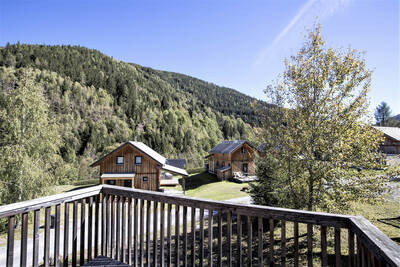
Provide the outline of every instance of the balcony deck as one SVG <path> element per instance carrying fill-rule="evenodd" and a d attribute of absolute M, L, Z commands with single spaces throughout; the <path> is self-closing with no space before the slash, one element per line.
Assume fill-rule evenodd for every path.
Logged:
<path fill-rule="evenodd" d="M 169 196 L 162 193 L 107 185 L 102 185 L 66 193 L 13 204 L 0 207 L 0 218 L 8 220 L 7 247 L 6 252 L 0 256 L 6 262 L 1 266 L 83 266 L 99 256 L 108 257 L 132 266 L 209 266 L 213 265 L 222 266 L 282 265 L 299 266 L 400 266 L 400 247 L 368 221 L 362 217 L 303 211 L 252 205 L 246 205 L 192 198 L 181 196 Z M 50 230 L 50 213 L 55 213 L 55 228 Z M 44 216 L 44 231 L 40 231 L 40 219 Z M 17 219 L 21 221 L 21 226 L 15 227 Z M 16 240 L 15 234 L 20 232 L 20 240 Z M 32 223 L 28 219 L 31 213 Z"/>

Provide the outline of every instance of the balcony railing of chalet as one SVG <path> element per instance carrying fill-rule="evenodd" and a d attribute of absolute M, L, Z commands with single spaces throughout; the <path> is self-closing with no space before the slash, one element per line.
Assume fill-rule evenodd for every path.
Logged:
<path fill-rule="evenodd" d="M 136 266 L 179 266 L 209 266 L 213 265 L 222 266 L 280 265 L 337 266 L 400 266 L 400 247 L 363 217 L 348 216 L 251 205 L 244 205 L 177 196 L 168 196 L 162 193 L 105 185 L 102 185 L 66 193 L 13 204 L 0 207 L 0 219 L 8 221 L 7 246 L 6 252 L 0 256 L 4 261 L 0 266 L 62 266 L 80 266 L 100 255 L 106 256 Z M 51 213 L 55 214 L 54 229 L 51 229 Z M 40 226 L 44 218 L 44 229 Z"/>

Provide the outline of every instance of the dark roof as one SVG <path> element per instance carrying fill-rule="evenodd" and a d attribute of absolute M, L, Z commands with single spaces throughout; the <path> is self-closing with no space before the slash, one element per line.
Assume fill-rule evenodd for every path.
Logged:
<path fill-rule="evenodd" d="M 186 164 L 186 159 L 167 159 L 166 162 L 166 164 L 176 167 L 183 169 L 185 168 Z"/>
<path fill-rule="evenodd" d="M 231 141 L 223 141 L 209 151 L 209 154 L 219 153 L 222 154 L 230 154 L 232 153 L 238 148 L 242 145 L 246 143 L 251 146 L 251 147 L 256 148 L 255 146 L 248 141 L 246 140 L 233 140 Z"/>

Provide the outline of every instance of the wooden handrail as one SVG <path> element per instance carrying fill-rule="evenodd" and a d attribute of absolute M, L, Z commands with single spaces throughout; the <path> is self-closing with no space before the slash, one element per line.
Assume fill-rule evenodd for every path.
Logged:
<path fill-rule="evenodd" d="M 2 206 L 0 206 L 0 218 L 2 218 L 27 212 L 43 208 L 54 206 L 65 202 L 69 202 L 92 196 L 98 195 L 101 191 L 103 185 L 95 186 L 74 191 L 58 194 L 30 200 L 15 203 Z"/>
<path fill-rule="evenodd" d="M 49 266 L 50 249 L 54 250 L 54 255 L 60 255 L 60 228 L 64 231 L 63 262 L 69 262 L 69 234 L 73 236 L 72 249 L 72 266 L 76 265 L 78 256 L 81 265 L 98 254 L 99 242 L 101 237 L 100 255 L 111 256 L 124 262 L 143 263 L 157 262 L 159 253 L 161 262 L 174 260 L 175 264 L 194 262 L 198 259 L 209 263 L 217 259 L 221 264 L 223 252 L 226 256 L 228 266 L 234 261 L 242 266 L 256 260 L 260 266 L 264 264 L 264 257 L 270 263 L 274 261 L 274 253 L 280 253 L 281 264 L 286 264 L 287 246 L 286 225 L 293 227 L 294 262 L 297 266 L 299 262 L 299 223 L 307 225 L 307 260 L 309 265 L 317 255 L 313 255 L 313 231 L 321 231 L 321 266 L 327 266 L 327 227 L 334 227 L 334 253 L 337 266 L 343 261 L 341 249 L 341 230 L 345 228 L 348 235 L 348 259 L 351 267 L 356 263 L 363 266 L 374 266 L 379 263 L 388 266 L 400 266 L 400 247 L 363 217 L 253 205 L 237 204 L 224 201 L 217 201 L 181 196 L 170 196 L 163 193 L 108 185 L 100 185 L 65 193 L 7 205 L 0 207 L 0 218 L 8 217 L 7 266 L 13 266 L 15 215 L 22 214 L 20 265 L 26 266 L 28 223 L 28 212 L 34 211 L 35 220 L 33 237 L 35 236 L 33 262 L 38 267 L 39 233 L 39 221 L 40 209 L 45 208 L 44 255 L 45 266 Z M 50 248 L 50 210 L 52 206 L 56 207 L 54 242 L 54 248 Z M 274 227 L 281 228 L 280 252 L 274 249 Z M 264 230 L 269 230 L 269 244 L 268 255 L 262 251 L 265 239 Z M 175 205 L 175 237 L 172 236 L 171 211 Z M 63 229 L 60 220 L 60 209 L 63 202 L 65 216 Z M 73 205 L 72 233 L 69 228 L 70 208 L 71 201 Z M 189 224 L 187 220 L 191 213 L 191 240 L 187 240 Z M 217 216 L 205 216 L 205 211 L 209 212 L 218 211 Z M 222 230 L 223 224 L 226 230 L 226 240 L 222 241 Z M 242 253 L 242 241 L 247 243 L 246 250 Z M 60 258 L 56 257 L 55 265 L 60 266 Z M 150 220 L 155 231 L 150 235 L 151 228 Z M 78 221 L 78 205 L 80 205 L 80 218 Z M 213 236 L 213 229 L 217 228 L 217 235 Z M 79 246 L 76 236 L 81 236 Z M 213 239 L 218 239 L 218 245 L 214 244 Z M 199 211 L 199 219 L 196 218 L 196 210 Z M 355 236 L 358 244 L 355 252 Z M 227 241 L 226 249 L 221 245 Z M 190 249 L 191 254 L 189 259 L 187 254 Z M 208 240 L 204 238 L 206 230 Z M 227 219 L 221 218 L 224 213 Z M 86 258 L 85 250 L 89 251 Z M 183 229 L 181 234 L 181 220 Z M 199 241 L 198 252 L 196 246 Z M 198 222 L 199 228 L 195 230 Z M 94 245 L 92 238 L 94 234 Z"/>
<path fill-rule="evenodd" d="M 361 216 L 354 216 L 350 218 L 351 228 L 357 236 L 363 243 L 368 249 L 370 251 L 380 260 L 384 260 L 389 263 L 393 266 L 400 266 L 400 247 L 387 236 L 383 233 L 375 226 L 365 218 Z"/>
<path fill-rule="evenodd" d="M 296 222 L 317 224 L 334 227 L 347 228 L 349 227 L 349 219 L 354 216 L 327 213 L 306 211 L 257 205 L 245 204 L 237 204 L 224 201 L 218 201 L 182 196 L 171 196 L 160 192 L 156 192 L 145 190 L 134 189 L 117 186 L 107 185 L 103 185 L 102 193 L 127 197 L 137 198 L 146 200 L 162 202 L 170 204 L 174 204 L 198 208 L 229 211 L 249 216 L 271 218 L 279 220 L 286 220 Z"/>

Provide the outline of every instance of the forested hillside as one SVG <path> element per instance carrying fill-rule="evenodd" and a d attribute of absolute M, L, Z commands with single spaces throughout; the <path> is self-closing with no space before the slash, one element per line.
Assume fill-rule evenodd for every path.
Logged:
<path fill-rule="evenodd" d="M 56 163 L 49 167 L 57 181 L 72 179 L 84 179 L 91 176 L 88 166 L 95 158 L 111 150 L 117 144 L 128 140 L 136 139 L 142 141 L 168 157 L 186 157 L 192 166 L 202 164 L 202 159 L 210 148 L 223 139 L 248 139 L 256 141 L 255 135 L 260 123 L 260 119 L 255 110 L 268 108 L 266 104 L 231 89 L 221 87 L 184 75 L 156 70 L 116 60 L 95 50 L 74 46 L 61 46 L 27 45 L 15 44 L 0 48 L 0 101 L 8 102 L 19 98 L 19 88 L 23 83 L 32 82 L 32 93 L 45 96 L 41 99 L 48 108 L 46 122 L 60 138 L 56 150 L 60 158 Z M 2 104 L 0 126 L 3 135 L 15 134 L 6 121 L 11 120 L 9 106 Z M 21 114 L 12 119 L 24 127 L 25 115 Z"/>

